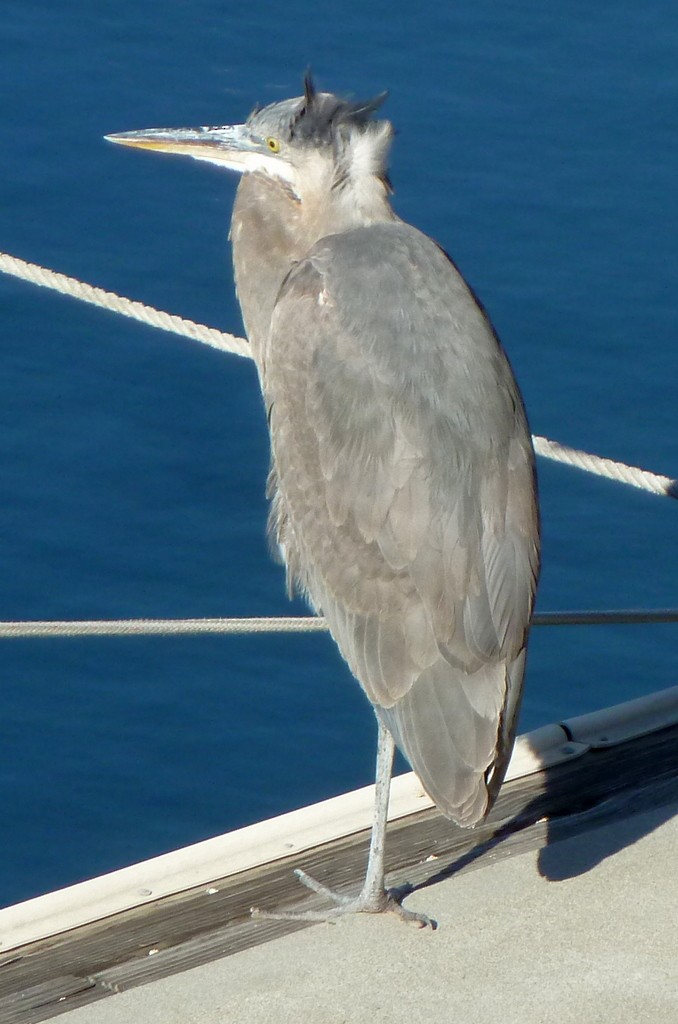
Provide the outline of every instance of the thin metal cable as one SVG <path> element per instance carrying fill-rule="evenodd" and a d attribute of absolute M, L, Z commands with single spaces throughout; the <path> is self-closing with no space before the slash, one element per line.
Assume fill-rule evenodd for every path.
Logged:
<path fill-rule="evenodd" d="M 144 304 L 92 286 L 73 278 L 0 252 L 0 271 L 100 307 L 135 319 L 150 326 L 178 334 L 228 353 L 251 358 L 251 351 L 246 340 L 153 308 Z M 543 437 L 533 436 L 535 451 L 541 456 L 657 494 L 678 498 L 678 480 L 567 447 Z"/>
<path fill-rule="evenodd" d="M 327 629 L 324 619 L 313 617 L 282 617 L 278 618 L 201 618 L 179 619 L 129 619 L 107 620 L 0 622 L 0 638 L 70 636 L 133 635 L 218 634 L 323 631 Z"/>
<path fill-rule="evenodd" d="M 114 636 L 148 635 L 235 634 L 285 632 L 317 632 L 329 629 L 323 617 L 263 617 L 259 618 L 128 619 L 106 620 L 0 622 L 0 638 Z M 678 622 L 678 609 L 660 610 L 620 610 L 560 612 L 535 614 L 532 624 L 536 626 L 570 625 L 598 625 Z"/>

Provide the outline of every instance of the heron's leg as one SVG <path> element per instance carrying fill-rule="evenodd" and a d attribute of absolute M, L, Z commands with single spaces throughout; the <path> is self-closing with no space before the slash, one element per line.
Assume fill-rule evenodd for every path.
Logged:
<path fill-rule="evenodd" d="M 270 912 L 252 908 L 252 915 L 270 918 L 315 921 L 332 920 L 344 914 L 357 912 L 368 913 L 392 912 L 405 921 L 414 923 L 421 927 L 434 926 L 432 921 L 425 915 L 416 913 L 403 908 L 397 894 L 385 889 L 385 842 L 391 779 L 395 748 L 392 736 L 378 718 L 378 744 L 374 810 L 367 870 L 362 890 L 357 897 L 351 897 L 335 892 L 317 881 L 302 870 L 294 870 L 298 879 L 308 888 L 332 901 L 336 906 L 328 911 Z"/>
<path fill-rule="evenodd" d="M 384 910 L 387 899 L 385 887 L 385 846 L 387 819 L 390 794 L 390 786 L 395 749 L 394 741 L 391 735 L 378 718 L 378 739 L 375 787 L 375 796 L 367 871 L 361 894 L 358 899 L 365 903 L 363 910 L 377 912 Z M 353 898 L 339 896 L 304 872 L 298 869 L 294 872 L 301 882 L 311 889 L 336 901 L 354 902 Z"/>

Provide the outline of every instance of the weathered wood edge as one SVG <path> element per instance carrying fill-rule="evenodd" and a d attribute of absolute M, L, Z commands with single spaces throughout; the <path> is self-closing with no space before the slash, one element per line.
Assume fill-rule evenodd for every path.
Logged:
<path fill-rule="evenodd" d="M 200 887 L 21 948 L 0 959 L 0 1019 L 5 1024 L 34 1024 L 105 996 L 262 943 L 307 926 L 287 921 L 251 920 L 250 907 L 320 907 L 322 900 L 301 890 L 291 871 L 299 865 L 335 888 L 356 889 L 362 879 L 369 837 L 367 831 L 214 883 L 209 890 Z M 388 884 L 421 888 L 465 870 L 486 866 L 501 857 L 539 847 L 649 807 L 666 805 L 678 795 L 678 725 L 610 748 L 593 750 L 578 759 L 506 784 L 488 820 L 472 830 L 461 830 L 430 809 L 391 824 L 387 852 Z"/>

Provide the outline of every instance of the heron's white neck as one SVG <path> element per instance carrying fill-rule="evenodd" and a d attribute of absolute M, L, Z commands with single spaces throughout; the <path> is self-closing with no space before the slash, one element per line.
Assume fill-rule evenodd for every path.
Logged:
<path fill-rule="evenodd" d="M 282 283 L 292 265 L 302 259 L 313 245 L 321 238 L 367 224 L 398 219 L 389 204 L 387 186 L 383 180 L 370 173 L 358 164 L 351 164 L 353 173 L 332 185 L 319 167 L 319 174 L 309 174 L 305 180 L 314 182 L 312 187 L 300 189 L 300 196 L 282 182 L 260 173 L 244 175 L 238 187 L 231 225 L 235 281 L 245 327 L 255 358 L 268 330 L 275 301 Z"/>

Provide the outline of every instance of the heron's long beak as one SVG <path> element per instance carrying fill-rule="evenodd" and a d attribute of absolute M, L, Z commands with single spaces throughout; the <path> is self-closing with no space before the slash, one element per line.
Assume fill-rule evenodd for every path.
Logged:
<path fill-rule="evenodd" d="M 154 128 L 116 134 L 105 135 L 106 139 L 117 144 L 169 153 L 179 154 L 225 166 L 241 172 L 248 169 L 254 155 L 260 152 L 260 148 L 250 134 L 246 125 L 236 125 L 224 127 L 210 127 L 171 129 Z"/>

